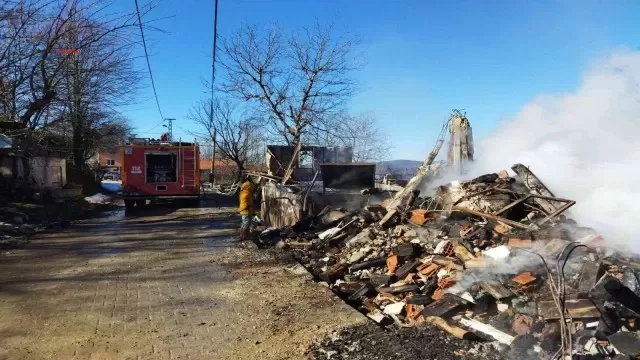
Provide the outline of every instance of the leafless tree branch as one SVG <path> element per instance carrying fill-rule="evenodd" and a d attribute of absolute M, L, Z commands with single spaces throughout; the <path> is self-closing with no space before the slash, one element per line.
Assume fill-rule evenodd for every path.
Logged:
<path fill-rule="evenodd" d="M 332 28 L 323 28 L 317 25 L 311 29 L 304 29 L 299 33 L 287 36 L 276 26 L 266 30 L 247 25 L 240 28 L 236 34 L 222 42 L 222 51 L 224 55 L 221 64 L 228 74 L 221 88 L 236 97 L 256 106 L 266 120 L 272 134 L 278 134 L 286 144 L 297 144 L 311 125 L 321 128 L 323 119 L 334 117 L 342 111 L 346 103 L 352 96 L 356 86 L 351 74 L 361 66 L 353 55 L 353 51 L 357 44 L 354 39 L 334 38 Z"/>

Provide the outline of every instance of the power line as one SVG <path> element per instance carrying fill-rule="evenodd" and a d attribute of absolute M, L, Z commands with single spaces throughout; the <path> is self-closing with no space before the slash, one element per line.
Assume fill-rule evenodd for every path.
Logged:
<path fill-rule="evenodd" d="M 164 117 L 161 110 L 158 98 L 154 80 L 150 64 L 147 47 L 142 24 L 140 13 L 139 9 L 138 0 L 134 0 L 135 2 L 136 10 L 142 39 L 143 43 L 144 51 L 152 86 L 156 102 L 162 121 L 157 125 L 152 129 L 154 129 L 164 122 Z"/>
<path fill-rule="evenodd" d="M 211 86 L 212 98 L 213 96 L 214 89 L 215 73 L 216 54 L 217 46 L 217 28 L 218 6 L 218 0 L 215 0 L 214 7 L 214 23 L 213 44 L 213 54 L 212 73 L 212 77 Z"/>
<path fill-rule="evenodd" d="M 210 124 L 213 124 L 213 109 L 214 93 L 215 71 L 216 58 L 217 40 L 217 26 L 218 4 L 218 0 L 214 0 L 214 28 L 213 34 L 212 67 L 212 72 L 210 88 L 211 93 L 210 106 L 210 115 L 209 113 L 210 120 Z M 215 134 L 213 140 L 215 143 Z"/>

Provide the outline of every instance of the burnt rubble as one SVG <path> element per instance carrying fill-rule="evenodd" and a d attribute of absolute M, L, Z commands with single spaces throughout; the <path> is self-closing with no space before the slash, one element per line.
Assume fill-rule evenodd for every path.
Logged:
<path fill-rule="evenodd" d="M 525 165 L 517 164 L 511 168 L 516 175 L 510 176 L 505 170 L 466 181 L 457 181 L 438 187 L 432 197 L 421 197 L 414 185 L 409 195 L 400 191 L 392 199 L 351 212 L 329 207 L 291 227 L 263 231 L 259 242 L 289 250 L 316 278 L 380 326 L 398 329 L 411 328 L 438 328 L 463 342 L 476 341 L 489 342 L 505 358 L 556 359 L 570 357 L 582 359 L 636 358 L 640 355 L 640 337 L 638 319 L 640 312 L 640 261 L 606 250 L 603 238 L 592 229 L 579 226 L 563 214 L 576 202 L 556 197 Z"/>

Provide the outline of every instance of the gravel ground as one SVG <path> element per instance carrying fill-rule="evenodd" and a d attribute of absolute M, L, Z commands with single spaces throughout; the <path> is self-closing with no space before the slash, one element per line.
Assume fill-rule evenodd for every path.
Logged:
<path fill-rule="evenodd" d="M 482 359 L 491 360 L 503 359 L 498 355 L 499 350 L 494 343 L 486 343 L 456 339 L 436 328 L 429 326 L 424 326 L 419 328 L 385 329 L 371 323 L 363 325 L 352 326 L 335 333 L 313 346 L 309 352 L 310 358 L 317 360 L 334 359 L 365 360 L 390 360 L 414 358 L 419 359 L 436 359 L 440 360 L 455 359 Z"/>

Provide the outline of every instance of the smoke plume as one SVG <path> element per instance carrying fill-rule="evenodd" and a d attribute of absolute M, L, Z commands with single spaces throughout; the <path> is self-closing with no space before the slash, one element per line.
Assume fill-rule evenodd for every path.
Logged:
<path fill-rule="evenodd" d="M 638 166 L 640 155 L 640 51 L 619 51 L 596 62 L 585 72 L 578 88 L 572 93 L 539 96 L 523 107 L 518 114 L 499 125 L 497 130 L 477 146 L 475 162 L 471 171 L 473 176 L 508 168 L 515 163 L 523 163 L 531 168 L 556 196 L 576 200 L 577 204 L 570 210 L 570 215 L 582 225 L 594 227 L 610 242 L 632 246 L 634 242 L 640 220 L 640 170 Z"/>

